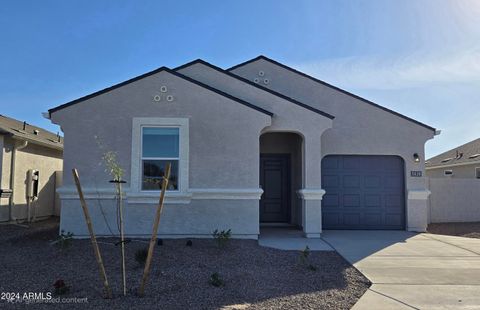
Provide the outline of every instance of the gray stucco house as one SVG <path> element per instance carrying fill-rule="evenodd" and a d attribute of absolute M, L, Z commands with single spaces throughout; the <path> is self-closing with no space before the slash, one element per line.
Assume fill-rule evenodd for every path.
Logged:
<path fill-rule="evenodd" d="M 457 178 L 476 179 L 480 179 L 480 138 L 457 147 L 431 158 L 426 161 L 426 172 L 428 177 L 435 178 Z"/>
<path fill-rule="evenodd" d="M 62 203 L 61 228 L 81 236 L 87 235 L 76 191 L 70 174 L 72 168 L 78 168 L 97 233 L 107 235 L 116 231 L 114 192 L 100 163 L 102 154 L 94 138 L 98 136 L 108 149 L 116 151 L 121 165 L 126 168 L 126 233 L 132 236 L 149 234 L 159 192 L 153 182 L 161 176 L 166 162 L 171 161 L 174 167 L 159 234 L 165 237 L 208 237 L 214 229 L 232 229 L 233 236 L 239 238 L 258 238 L 261 225 L 295 225 L 308 237 L 319 237 L 323 229 L 394 229 L 424 231 L 427 225 L 427 201 L 429 192 L 426 188 L 424 173 L 424 144 L 436 134 L 435 129 L 319 80 L 263 56 L 253 59 L 225 70 L 201 60 L 190 62 L 173 70 L 163 67 L 119 84 L 49 110 L 49 116 L 52 122 L 61 126 L 65 137 L 64 160 L 64 186 L 59 191 Z"/>

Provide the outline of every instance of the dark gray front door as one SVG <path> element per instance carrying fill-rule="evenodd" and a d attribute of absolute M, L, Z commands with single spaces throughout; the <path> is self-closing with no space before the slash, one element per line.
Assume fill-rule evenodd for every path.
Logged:
<path fill-rule="evenodd" d="M 290 198 L 290 154 L 261 154 L 260 159 L 260 185 L 264 192 L 262 195 L 260 202 L 260 222 L 269 223 L 282 223 L 289 222 Z"/>
<path fill-rule="evenodd" d="M 322 220 L 324 229 L 405 229 L 405 223 L 404 162 L 400 157 L 394 156 L 333 155 L 329 155 L 322 159 L 322 186 L 326 192 L 322 200 Z"/>

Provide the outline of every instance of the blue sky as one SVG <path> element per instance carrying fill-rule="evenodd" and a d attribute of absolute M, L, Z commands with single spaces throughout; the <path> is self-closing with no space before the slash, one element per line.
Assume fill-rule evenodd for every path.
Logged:
<path fill-rule="evenodd" d="M 442 134 L 426 144 L 427 157 L 480 137 L 480 0 L 448 0 L 308 1 L 252 1 L 30 1 L 3 1 L 0 7 L 0 113 L 57 131 L 57 127 L 42 118 L 40 112 L 164 65 L 174 67 L 199 57 L 222 67 L 227 67 L 262 54 L 299 69 L 321 79 L 442 130 Z"/>

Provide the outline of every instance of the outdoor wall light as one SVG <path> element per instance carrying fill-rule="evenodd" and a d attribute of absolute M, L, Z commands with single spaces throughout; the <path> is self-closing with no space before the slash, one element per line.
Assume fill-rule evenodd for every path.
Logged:
<path fill-rule="evenodd" d="M 413 156 L 414 161 L 415 163 L 419 163 L 420 161 L 420 157 L 418 153 L 414 153 Z"/>

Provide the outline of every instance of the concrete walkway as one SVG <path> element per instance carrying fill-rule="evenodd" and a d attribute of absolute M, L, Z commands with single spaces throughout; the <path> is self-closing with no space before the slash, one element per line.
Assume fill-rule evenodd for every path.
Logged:
<path fill-rule="evenodd" d="M 352 309 L 356 310 L 371 309 L 480 309 L 480 239 L 476 239 L 428 234 L 417 234 L 401 231 L 323 231 L 322 238 L 327 242 L 370 280 L 373 284 Z"/>
<path fill-rule="evenodd" d="M 324 240 L 321 239 L 305 238 L 301 230 L 289 228 L 285 227 L 286 228 L 261 228 L 261 230 L 258 242 L 260 246 L 268 247 L 283 250 L 295 250 L 302 251 L 308 246 L 310 250 L 315 251 L 333 251 L 333 248 L 327 244 Z"/>

